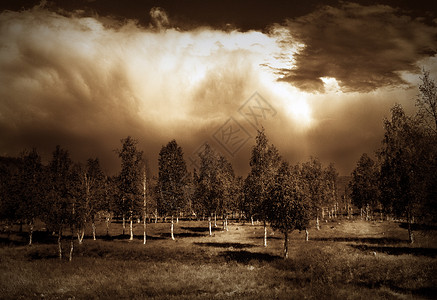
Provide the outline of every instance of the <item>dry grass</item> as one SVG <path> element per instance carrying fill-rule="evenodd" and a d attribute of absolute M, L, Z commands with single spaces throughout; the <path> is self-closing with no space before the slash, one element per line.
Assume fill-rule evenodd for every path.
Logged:
<path fill-rule="evenodd" d="M 282 235 L 269 231 L 269 245 L 266 249 L 262 245 L 263 227 L 232 223 L 228 232 L 216 230 L 213 237 L 209 237 L 206 222 L 184 222 L 176 224 L 176 241 L 169 240 L 169 223 L 149 224 L 148 230 L 150 235 L 146 245 L 142 244 L 142 228 L 139 223 L 135 228 L 135 241 L 128 242 L 127 236 L 121 236 L 121 224 L 111 224 L 111 238 L 100 236 L 96 242 L 88 236 L 82 245 L 75 245 L 75 256 L 71 264 L 66 260 L 60 261 L 56 256 L 57 247 L 54 239 L 41 233 L 37 234 L 36 244 L 30 247 L 24 245 L 25 237 L 13 233 L 8 240 L 5 234 L 0 235 L 3 245 L 0 249 L 0 294 L 2 299 L 37 298 L 54 299 L 58 298 L 95 299 L 142 299 L 146 298 L 163 299 L 270 299 L 311 298 L 334 299 L 364 299 L 435 298 L 437 282 L 436 238 L 433 230 L 417 234 L 417 244 L 413 246 L 407 245 L 407 232 L 396 223 L 372 223 L 361 221 L 344 221 L 325 223 L 320 231 L 310 230 L 310 242 L 305 242 L 303 233 L 293 232 L 290 242 L 290 259 L 284 261 L 280 256 L 283 246 Z M 104 224 L 99 224 L 98 233 L 105 233 Z M 64 243 L 64 250 L 68 249 L 67 239 Z"/>

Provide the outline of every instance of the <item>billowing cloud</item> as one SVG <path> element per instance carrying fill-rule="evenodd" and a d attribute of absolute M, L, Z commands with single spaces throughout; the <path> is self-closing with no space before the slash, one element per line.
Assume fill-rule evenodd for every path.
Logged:
<path fill-rule="evenodd" d="M 362 152 L 371 152 L 378 144 L 382 134 L 381 119 L 394 102 L 409 103 L 417 92 L 411 88 L 393 91 L 386 86 L 411 81 L 417 75 L 397 70 L 415 70 L 418 60 L 427 58 L 417 54 L 418 45 L 427 41 L 432 30 L 411 19 L 412 27 L 427 29 L 413 40 L 412 50 L 402 54 L 394 53 L 396 65 L 392 72 L 382 73 L 387 63 L 377 56 L 390 57 L 379 50 L 373 54 L 383 67 L 371 61 L 365 66 L 360 55 L 346 56 L 345 41 L 339 37 L 338 47 L 345 56 L 331 72 L 322 64 L 333 57 L 335 51 L 330 48 L 326 55 L 310 51 L 321 34 L 302 25 L 315 15 L 288 22 L 288 26 L 277 26 L 268 33 L 257 31 L 221 30 L 203 27 L 182 31 L 171 27 L 172 22 L 163 9 L 153 9 L 151 26 L 140 26 L 137 21 L 128 20 L 121 22 L 102 16 L 88 17 L 77 12 L 61 14 L 39 7 L 19 12 L 3 11 L 0 16 L 0 155 L 17 155 L 23 148 L 35 146 L 48 158 L 57 143 L 70 150 L 74 159 L 83 161 L 91 156 L 99 156 L 107 169 L 112 172 L 118 169 L 118 159 L 112 150 L 120 146 L 118 141 L 128 135 L 138 138 L 152 167 L 156 170 L 157 155 L 161 146 L 174 138 L 183 146 L 188 164 L 204 141 L 208 142 L 232 161 L 238 174 L 247 172 L 251 145 L 256 131 L 242 110 L 256 91 L 274 111 L 262 123 L 270 139 L 287 159 L 293 162 L 305 160 L 311 155 L 319 156 L 325 163 L 334 161 L 342 173 L 348 173 Z M 231 123 L 244 134 L 238 138 L 249 138 L 240 148 L 228 149 L 217 137 L 224 136 L 220 131 L 224 125 Z M 298 90 L 309 81 L 309 90 L 320 90 L 321 81 L 325 90 L 324 94 Z M 352 23 L 341 9 L 333 9 L 335 16 Z M 278 81 L 277 70 L 287 70 L 287 80 Z M 254 101 L 250 109 L 261 116 L 262 112 Z M 364 43 L 359 34 L 351 45 Z M 378 47 L 384 49 L 382 41 L 375 37 Z M 374 7 L 378 11 L 391 11 L 386 7 Z M 367 46 L 362 55 L 370 59 Z M 366 16 L 373 16 L 368 7 Z M 305 80 L 296 80 L 299 73 Z M 407 42 L 400 38 L 400 45 Z M 362 67 L 363 74 L 356 73 Z M 400 66 L 403 59 L 406 67 Z"/>
<path fill-rule="evenodd" d="M 322 77 L 334 77 L 344 91 L 371 91 L 384 86 L 402 86 L 408 84 L 401 76 L 401 71 L 418 72 L 417 60 L 437 54 L 437 27 L 424 24 L 418 19 L 414 19 L 391 7 L 382 5 L 370 6 L 363 6 L 352 3 L 346 3 L 339 7 L 325 6 L 307 15 L 287 21 L 286 25 L 293 36 L 305 45 L 303 50 L 295 56 L 296 67 L 288 70 L 282 70 L 284 80 L 304 90 L 321 92 L 325 89 Z"/>
<path fill-rule="evenodd" d="M 3 134 L 0 144 L 3 154 L 18 152 L 22 147 L 37 146 L 46 152 L 57 143 L 64 145 L 79 157 L 104 153 L 110 157 L 120 138 L 130 135 L 139 137 L 148 148 L 148 153 L 158 153 L 160 145 L 175 137 L 189 140 L 194 148 L 203 141 L 201 131 L 207 131 L 210 135 L 233 114 L 237 112 L 242 102 L 257 90 L 264 91 L 268 98 L 280 105 L 282 100 L 271 91 L 269 85 L 276 83 L 268 68 L 259 68 L 263 64 L 268 64 L 280 49 L 275 38 L 259 32 L 226 32 L 205 28 L 183 32 L 174 29 L 156 30 L 165 20 L 163 12 L 156 9 L 150 12 L 160 20 L 152 29 L 141 28 L 134 22 L 127 22 L 123 25 L 111 26 L 95 18 L 58 14 L 38 7 L 28 11 L 18 12 L 3 12 L 0 16 L 0 76 L 2 83 L 0 90 L 0 130 Z"/>

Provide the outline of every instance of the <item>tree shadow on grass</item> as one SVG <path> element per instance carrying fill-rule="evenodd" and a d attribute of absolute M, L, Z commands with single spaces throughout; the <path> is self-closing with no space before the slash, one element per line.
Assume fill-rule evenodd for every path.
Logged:
<path fill-rule="evenodd" d="M 26 241 L 22 240 L 12 240 L 14 239 L 0 237 L 0 246 L 23 246 L 27 244 Z"/>
<path fill-rule="evenodd" d="M 285 239 L 283 237 L 273 236 L 268 236 L 268 238 L 266 239 L 271 240 L 281 240 Z M 249 239 L 256 240 L 262 240 L 264 239 L 264 235 L 260 235 L 258 236 L 252 237 Z"/>
<path fill-rule="evenodd" d="M 401 293 L 408 294 L 410 293 L 416 296 L 425 297 L 431 299 L 435 299 L 435 297 L 437 294 L 437 288 L 435 287 L 422 287 L 420 288 L 414 288 L 410 289 L 402 288 L 391 288 L 394 290 Z"/>
<path fill-rule="evenodd" d="M 210 232 L 208 227 L 181 227 L 181 229 L 193 232 L 202 233 Z M 221 231 L 222 229 L 217 227 L 213 227 L 212 230 L 213 231 Z"/>
<path fill-rule="evenodd" d="M 37 251 L 31 251 L 28 256 L 29 260 L 33 260 L 50 259 L 59 259 L 59 258 L 58 254 L 55 254 L 55 252 L 40 251 L 36 250 Z M 65 252 L 64 255 L 65 257 Z"/>
<path fill-rule="evenodd" d="M 130 236 L 131 235 L 125 234 L 121 234 L 119 235 L 104 235 L 96 236 L 96 239 L 99 240 L 109 241 L 120 240 L 129 240 Z M 158 236 L 146 235 L 146 239 L 149 240 L 163 240 L 164 238 L 165 237 Z M 143 235 L 134 235 L 134 240 L 143 240 Z M 92 239 L 92 237 L 88 236 L 86 236 L 85 239 Z"/>
<path fill-rule="evenodd" d="M 356 284 L 357 286 L 362 287 L 373 289 L 378 288 L 382 288 L 380 287 L 385 286 L 398 293 L 408 295 L 408 294 L 420 297 L 431 299 L 435 299 L 435 295 L 437 294 L 437 287 L 433 287 L 407 288 L 402 288 L 391 284 L 386 282 L 382 283 L 376 283 L 378 284 L 370 283 L 360 283 Z"/>
<path fill-rule="evenodd" d="M 435 224 L 422 224 L 415 223 L 411 224 L 411 229 L 414 231 L 437 231 L 437 225 Z M 404 229 L 408 229 L 408 224 L 407 222 L 403 222 L 398 226 Z"/>
<path fill-rule="evenodd" d="M 230 261 L 235 261 L 240 263 L 247 264 L 251 261 L 256 260 L 254 261 L 267 262 L 271 262 L 275 260 L 282 259 L 282 258 L 278 256 L 265 253 L 251 252 L 243 250 L 239 250 L 241 251 L 225 251 L 221 253 L 221 256 L 225 258 L 225 260 Z"/>
<path fill-rule="evenodd" d="M 208 235 L 206 234 L 194 233 L 186 232 L 184 233 L 174 233 L 174 237 L 177 239 L 178 238 L 185 238 L 200 237 L 204 237 Z M 162 238 L 169 239 L 171 238 L 171 234 L 169 233 L 161 233 L 160 236 Z"/>
<path fill-rule="evenodd" d="M 237 243 L 229 243 L 211 242 L 196 242 L 195 245 L 200 246 L 212 247 L 221 248 L 231 248 L 231 247 L 236 249 L 251 248 L 256 246 L 251 244 Z"/>
<path fill-rule="evenodd" d="M 379 246 L 358 245 L 351 244 L 350 246 L 356 249 L 363 251 L 375 252 L 379 252 L 391 255 L 397 255 L 410 254 L 416 256 L 424 256 L 433 258 L 437 257 L 437 249 L 433 248 L 424 248 L 402 247 Z"/>
<path fill-rule="evenodd" d="M 320 241 L 341 242 L 349 242 L 366 243 L 371 244 L 386 245 L 390 245 L 404 243 L 408 241 L 396 238 L 365 238 L 343 237 L 316 237 L 314 238 L 310 238 L 310 240 L 316 241 Z"/>
<path fill-rule="evenodd" d="M 3 236 L 5 237 L 0 237 L 0 246 L 23 246 L 28 244 L 29 240 L 29 234 L 24 232 L 20 233 L 12 233 L 9 237 Z M 34 231 L 32 236 L 33 244 L 53 244 L 57 242 L 57 236 L 50 233 L 46 231 Z"/>

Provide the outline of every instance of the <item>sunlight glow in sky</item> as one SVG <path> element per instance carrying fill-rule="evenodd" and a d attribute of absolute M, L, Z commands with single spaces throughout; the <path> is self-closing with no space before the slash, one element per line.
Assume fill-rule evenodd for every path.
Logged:
<path fill-rule="evenodd" d="M 153 8 L 150 13 L 152 19 L 148 27 L 130 19 L 120 22 L 106 16 L 86 15 L 79 11 L 58 13 L 41 6 L 19 11 L 4 11 L 0 13 L 0 130 L 0 155 L 16 155 L 25 148 L 36 147 L 48 156 L 57 143 L 71 150 L 73 157 L 83 161 L 91 156 L 98 156 L 112 168 L 119 163 L 112 150 L 118 147 L 119 140 L 129 135 L 139 139 L 146 155 L 155 163 L 160 147 L 175 138 L 183 146 L 186 156 L 191 156 L 202 143 L 214 141 L 213 134 L 232 117 L 253 138 L 257 132 L 238 110 L 255 93 L 260 94 L 277 113 L 263 123 L 271 140 L 290 162 L 305 161 L 310 155 L 317 156 L 324 162 L 334 162 L 342 173 L 348 174 L 363 151 L 371 153 L 379 146 L 382 134 L 382 120 L 396 101 L 413 111 L 420 69 L 425 66 L 436 77 L 437 59 L 431 50 L 436 48 L 436 27 L 401 15 L 396 9 L 386 6 L 362 6 L 345 2 L 337 7 L 321 7 L 308 14 L 272 23 L 264 30 L 246 30 L 200 26 L 184 30 L 172 25 L 172 18 L 163 9 Z M 227 158 L 234 162 L 238 174 L 247 170 L 252 139 L 238 153 Z"/>

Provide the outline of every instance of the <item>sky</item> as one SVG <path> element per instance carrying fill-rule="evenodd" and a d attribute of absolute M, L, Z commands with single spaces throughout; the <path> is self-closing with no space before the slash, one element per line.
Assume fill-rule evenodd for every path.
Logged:
<path fill-rule="evenodd" d="M 232 162 L 237 175 L 246 175 L 249 169 L 250 152 L 258 129 L 264 128 L 268 138 L 278 149 L 283 157 L 291 163 L 304 162 L 311 156 L 317 157 L 326 165 L 333 162 L 341 175 L 349 175 L 362 153 L 373 154 L 381 144 L 383 133 L 383 118 L 389 116 L 390 107 L 399 102 L 408 113 L 414 113 L 421 71 L 424 67 L 437 79 L 437 5 L 420 1 L 362 1 L 354 2 L 332 1 L 118 1 L 114 0 L 42 1 L 20 1 L 4 0 L 0 5 L 0 156 L 17 156 L 25 149 L 36 147 L 46 162 L 57 144 L 67 149 L 74 160 L 82 162 L 91 157 L 98 157 L 106 171 L 111 174 L 119 170 L 120 162 L 114 150 L 121 147 L 120 139 L 131 136 L 137 139 L 152 172 L 156 174 L 159 149 L 174 138 L 182 146 L 189 170 L 199 166 L 197 154 L 206 142 Z"/>

